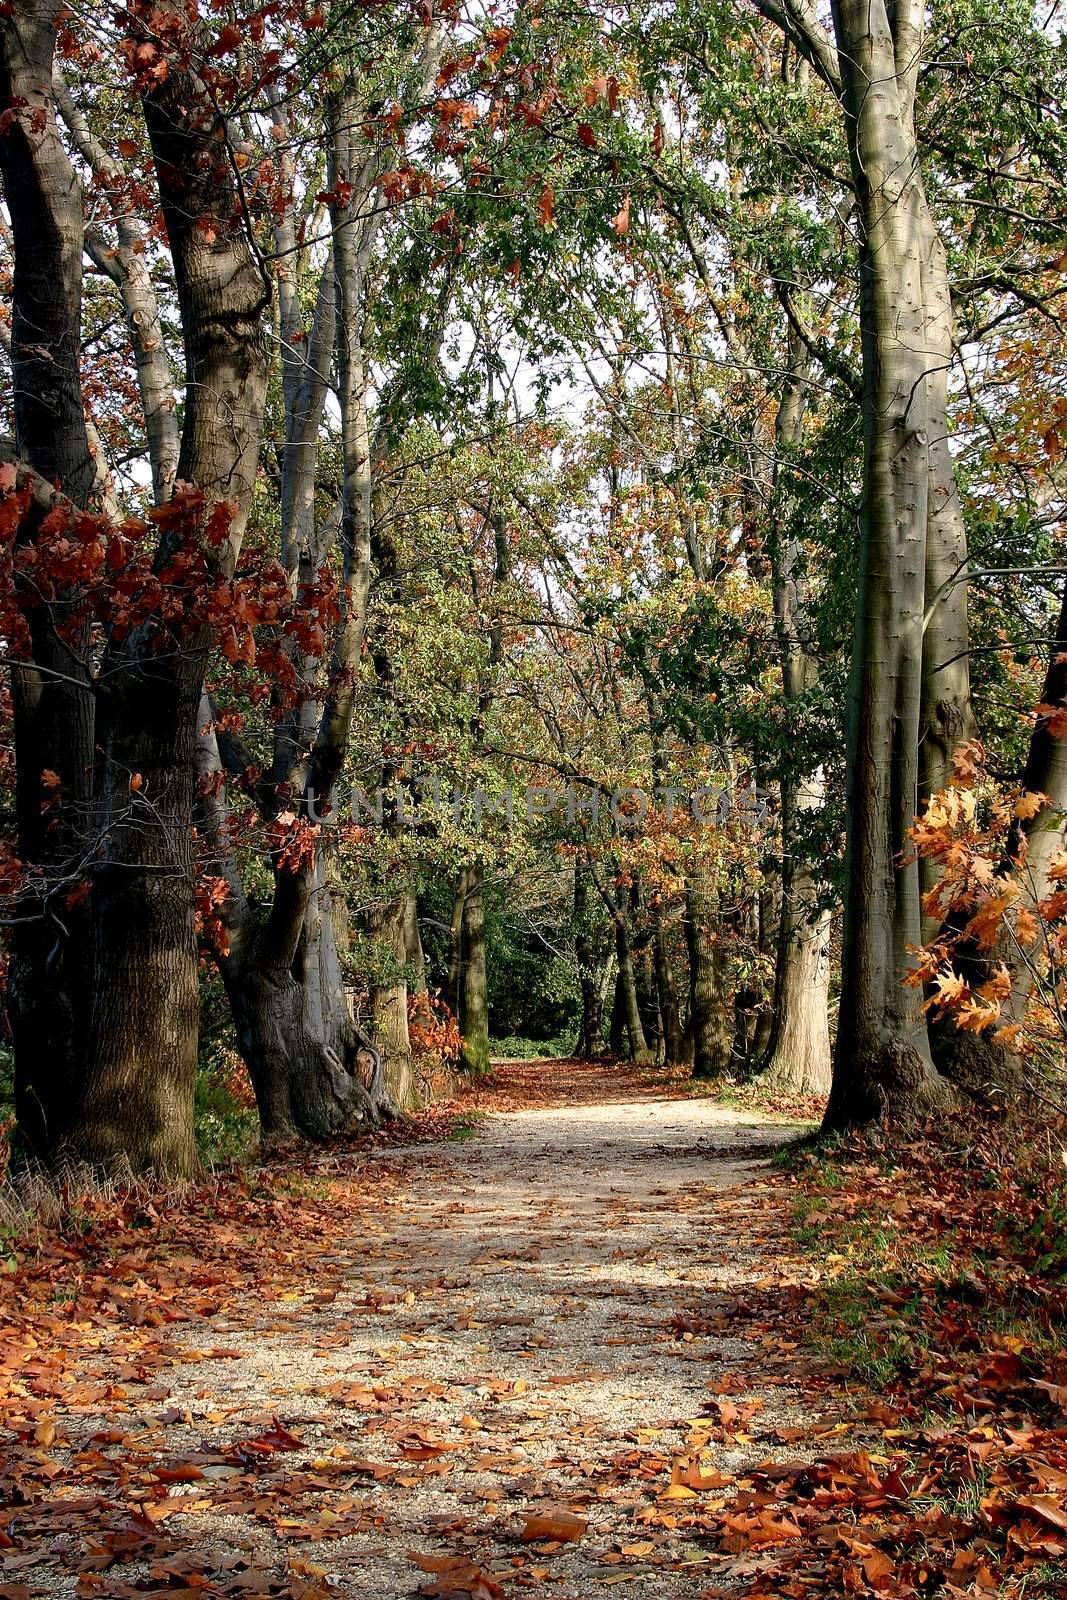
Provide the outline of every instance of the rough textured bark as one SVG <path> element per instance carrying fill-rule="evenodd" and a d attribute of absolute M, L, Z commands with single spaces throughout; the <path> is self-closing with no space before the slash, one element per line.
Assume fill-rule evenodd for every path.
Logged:
<path fill-rule="evenodd" d="M 161 623 L 150 620 L 127 640 L 109 647 L 92 686 L 95 716 L 82 710 L 62 733 L 78 771 L 77 812 L 84 841 L 94 842 L 86 866 L 90 888 L 79 932 L 80 996 L 70 1012 L 78 1033 L 77 1076 L 61 1128 L 47 1128 L 44 1154 L 183 1177 L 197 1167 L 192 1122 L 199 989 L 192 889 L 193 747 L 208 635 L 202 628 L 159 650 Z M 188 388 L 178 473 L 204 491 L 208 503 L 225 498 L 235 507 L 228 540 L 208 557 L 228 572 L 236 561 L 254 474 L 266 380 L 258 326 L 271 295 L 249 248 L 232 185 L 217 167 L 225 133 L 193 73 L 176 70 L 144 102 L 181 310 Z M 22 7 L 3 27 L 5 66 L 32 79 L 4 86 L 33 107 L 33 141 L 4 140 L 16 248 L 30 274 L 15 294 L 31 312 L 39 361 L 45 352 L 41 334 L 59 333 L 57 286 L 66 327 L 48 375 L 24 372 L 27 414 L 19 424 L 20 442 L 75 501 L 83 500 L 85 476 L 100 482 L 87 442 L 76 369 L 80 280 L 81 198 L 56 133 L 52 66 L 55 14 L 45 7 Z M 23 332 L 17 305 L 11 352 L 17 370 L 23 362 Z M 43 259 L 52 280 L 44 303 L 33 306 L 40 276 Z M 43 448 L 46 412 L 56 436 L 50 451 Z M 50 1002 L 57 1013 L 65 1008 L 72 989 Z M 164 563 L 172 550 L 165 534 L 157 558 Z M 41 238 L 52 238 L 54 252 L 42 259 Z M 52 195 L 61 196 L 62 227 L 54 214 Z M 217 230 L 197 228 L 204 216 L 217 222 Z M 40 213 L 29 233 L 24 226 L 33 209 Z M 88 724 L 89 756 L 80 748 Z"/>
<path fill-rule="evenodd" d="M 196 1170 L 192 1109 L 197 1047 L 198 959 L 194 910 L 192 849 L 197 718 L 209 640 L 206 628 L 184 639 L 180 651 L 160 652 L 150 627 L 106 660 L 97 699 L 97 826 L 104 844 L 94 865 L 92 971 L 85 1094 L 71 1136 L 72 1147 L 95 1162 L 119 1160 L 179 1175 Z M 267 371 L 261 326 L 271 295 L 240 219 L 239 201 L 220 159 L 227 134 L 194 74 L 176 70 L 144 101 L 181 312 L 187 388 L 177 476 L 234 507 L 228 537 L 212 558 L 228 574 L 236 564 L 255 477 Z M 133 772 L 143 779 L 135 793 L 129 785 Z M 201 227 L 204 216 L 216 220 L 216 230 Z"/>
<path fill-rule="evenodd" d="M 888 9 L 883 0 L 834 0 L 834 22 L 861 237 L 861 314 L 864 384 L 864 480 L 859 587 L 849 711 L 848 784 L 849 815 L 841 1008 L 827 1126 L 841 1127 L 889 1114 L 910 1112 L 944 1098 L 944 1087 L 932 1065 L 919 996 L 900 982 L 921 935 L 918 869 L 907 848 L 907 833 L 917 802 L 927 531 L 930 509 L 930 360 L 922 275 L 927 222 L 913 127 L 913 101 L 923 22 L 920 0 Z"/>
<path fill-rule="evenodd" d="M 18 1142 L 25 1155 L 50 1160 L 66 1136 L 80 1090 L 88 975 L 82 945 L 88 912 L 65 908 L 60 888 L 87 844 L 92 782 L 95 705 L 89 674 L 79 652 L 57 638 L 49 610 L 24 594 L 31 642 L 31 659 L 12 671 L 16 765 L 16 818 L 20 855 L 38 873 L 39 894 L 21 908 L 12 935 L 8 1004 L 14 1045 Z M 0 161 L 14 247 L 11 347 L 17 456 L 80 507 L 88 503 L 95 484 L 95 468 L 85 423 L 79 372 L 82 276 L 82 193 L 57 129 L 50 74 L 60 6 L 42 0 L 14 8 L 0 23 L 0 102 L 21 108 L 0 140 Z M 47 768 L 59 775 L 63 809 L 54 826 L 42 811 L 41 775 Z M 18 537 L 32 543 L 47 505 L 35 502 Z"/>
<path fill-rule="evenodd" d="M 732 1017 L 730 1005 L 726 955 L 721 938 L 716 938 L 718 916 L 717 895 L 706 883 L 693 877 L 686 887 L 686 935 L 689 953 L 690 977 L 690 1022 L 693 1039 L 693 1077 L 703 1079 L 716 1079 L 728 1073 L 732 1067 L 731 1038 Z"/>

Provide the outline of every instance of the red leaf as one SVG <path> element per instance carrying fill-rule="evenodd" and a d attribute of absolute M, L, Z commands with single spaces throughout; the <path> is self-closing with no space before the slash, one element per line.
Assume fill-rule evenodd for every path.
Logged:
<path fill-rule="evenodd" d="M 538 204 L 537 215 L 542 227 L 550 231 L 554 226 L 554 190 L 551 185 L 546 185 L 542 191 Z"/>

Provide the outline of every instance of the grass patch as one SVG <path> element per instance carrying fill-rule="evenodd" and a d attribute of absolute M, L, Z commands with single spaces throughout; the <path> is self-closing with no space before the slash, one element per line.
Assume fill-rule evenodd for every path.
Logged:
<path fill-rule="evenodd" d="M 448 1142 L 465 1142 L 475 1137 L 488 1118 L 488 1114 L 479 1110 L 466 1111 L 453 1122 L 447 1135 Z"/>
<path fill-rule="evenodd" d="M 742 1082 L 728 1076 L 722 1076 L 714 1079 L 692 1078 L 678 1085 L 681 1092 L 693 1099 L 710 1099 L 727 1108 L 741 1112 L 752 1112 L 764 1119 L 795 1123 L 816 1123 L 821 1119 L 823 1107 L 821 1100 L 808 1096 L 794 1097 L 765 1086 L 759 1077 Z"/>

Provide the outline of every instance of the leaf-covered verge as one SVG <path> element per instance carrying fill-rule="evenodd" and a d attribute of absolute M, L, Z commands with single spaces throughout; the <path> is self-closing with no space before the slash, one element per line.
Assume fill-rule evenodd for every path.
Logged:
<path fill-rule="evenodd" d="M 853 1417 L 851 1427 L 827 1426 L 829 1448 L 811 1459 L 811 1437 L 796 1434 L 804 1459 L 767 1462 L 745 1476 L 721 1512 L 726 1548 L 754 1548 L 773 1556 L 747 1591 L 753 1597 L 823 1594 L 1041 1597 L 1067 1594 L 1067 1317 L 1067 1175 L 1060 1128 L 1022 1139 L 994 1120 L 960 1119 L 888 1149 L 875 1137 L 783 1153 L 783 1254 L 800 1252 L 804 1269 L 795 1288 L 777 1286 L 748 1309 L 767 1328 L 767 1342 L 828 1418 L 836 1408 Z"/>

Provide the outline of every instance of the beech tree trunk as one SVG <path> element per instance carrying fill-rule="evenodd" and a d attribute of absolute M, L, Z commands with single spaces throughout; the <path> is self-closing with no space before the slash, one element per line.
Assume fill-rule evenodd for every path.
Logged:
<path fill-rule="evenodd" d="M 623 991 L 616 959 L 614 979 L 612 990 L 612 1003 L 608 1034 L 608 1046 L 610 1055 L 614 1058 L 621 1058 L 628 1050 L 628 1045 Z"/>
<path fill-rule="evenodd" d="M 381 941 L 394 973 L 386 981 L 376 984 L 372 992 L 371 1014 L 374 1039 L 382 1057 L 385 1085 L 391 1101 L 399 1109 L 412 1109 L 418 1102 L 408 1024 L 408 984 L 406 974 L 408 959 L 408 907 L 412 898 L 407 895 L 401 898 L 388 900 L 375 907 L 368 918 L 368 933 Z"/>
<path fill-rule="evenodd" d="M 417 894 L 412 891 L 407 894 L 404 903 L 404 921 L 406 961 L 411 974 L 409 982 L 409 992 L 414 995 L 426 995 L 428 987 L 426 965 L 419 923 Z"/>
<path fill-rule="evenodd" d="M 923 205 L 922 286 L 927 344 L 928 489 L 922 682 L 919 740 L 919 806 L 948 785 L 953 775 L 953 754 L 960 745 L 975 737 L 977 730 L 971 701 L 967 574 L 968 556 L 967 535 L 955 479 L 949 439 L 947 385 L 953 357 L 953 318 L 944 247 L 925 201 Z M 935 886 L 938 876 L 935 862 L 927 857 L 920 862 L 920 884 L 924 893 Z M 936 921 L 923 916 L 923 937 L 928 940 L 936 931 Z"/>
<path fill-rule="evenodd" d="M 461 975 L 464 956 L 464 911 L 468 882 L 469 869 L 463 866 L 458 874 L 450 919 L 447 978 L 447 995 L 448 1003 L 457 1019 L 460 1014 Z"/>
<path fill-rule="evenodd" d="M 772 1034 L 767 1052 L 764 1083 L 789 1094 L 828 1095 L 832 1076 L 828 1012 L 831 915 L 829 909 L 819 906 L 819 889 L 805 860 L 792 855 L 789 842 L 796 836 L 792 808 L 818 810 L 823 805 L 823 783 L 820 775 L 795 789 L 783 785 L 782 828 L 784 845 L 781 920 Z"/>
<path fill-rule="evenodd" d="M 923 24 L 922 0 L 907 0 L 890 10 L 884 0 L 834 0 L 834 22 L 861 237 L 861 314 L 864 385 L 864 480 L 859 587 L 849 710 L 847 855 L 841 1010 L 826 1126 L 837 1128 L 922 1108 L 945 1099 L 944 1087 L 932 1064 L 918 993 L 901 982 L 921 935 L 918 870 L 906 837 L 917 803 L 927 537 L 931 490 L 930 434 L 938 419 L 930 404 L 929 322 L 923 295 L 923 250 L 927 219 L 913 126 L 913 103 Z"/>
<path fill-rule="evenodd" d="M 767 1083 L 786 1093 L 827 1095 L 832 1074 L 828 1010 L 830 971 L 829 953 L 830 913 L 818 906 L 818 884 L 805 856 L 811 842 L 803 837 L 802 819 L 822 809 L 825 785 L 821 771 L 800 778 L 787 766 L 780 783 L 782 851 L 780 913 L 770 1034 L 763 1056 Z M 811 362 L 797 334 L 791 335 L 788 372 L 775 424 L 776 459 L 773 477 L 771 558 L 776 629 L 781 653 L 783 693 L 787 702 L 796 702 L 818 682 L 818 665 L 806 645 L 809 594 L 803 554 L 791 524 L 796 509 L 789 479 L 789 459 L 800 441 L 808 395 Z"/>

